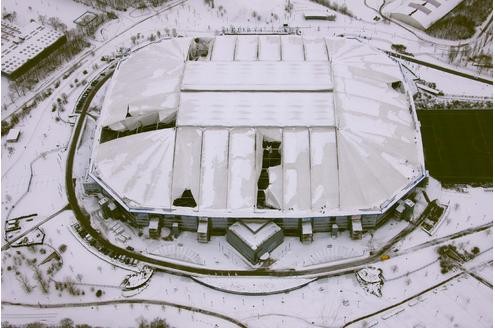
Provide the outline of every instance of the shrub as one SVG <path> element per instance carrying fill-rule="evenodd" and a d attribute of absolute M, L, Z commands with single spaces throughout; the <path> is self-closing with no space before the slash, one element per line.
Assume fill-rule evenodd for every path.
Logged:
<path fill-rule="evenodd" d="M 60 248 L 58 248 L 60 253 L 64 253 L 66 250 L 67 249 L 67 245 L 63 244 L 58 247 Z"/>

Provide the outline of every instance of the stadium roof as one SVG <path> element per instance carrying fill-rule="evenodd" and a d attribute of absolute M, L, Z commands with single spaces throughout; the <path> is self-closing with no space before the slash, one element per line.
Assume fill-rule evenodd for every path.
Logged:
<path fill-rule="evenodd" d="M 463 1 L 461 0 L 396 0 L 387 4 L 384 8 L 384 13 L 391 17 L 404 22 L 419 29 L 425 30 L 451 11 Z"/>
<path fill-rule="evenodd" d="M 411 189 L 425 174 L 419 125 L 398 64 L 383 54 L 354 40 L 340 39 L 306 39 L 294 36 L 250 36 L 219 36 L 210 41 L 208 56 L 197 61 L 186 60 L 190 39 L 175 39 L 152 44 L 134 53 L 119 65 L 105 99 L 99 124 L 100 130 L 127 131 L 139 126 L 155 125 L 176 116 L 175 127 L 134 134 L 103 142 L 95 146 L 90 174 L 125 207 L 131 211 L 217 217 L 310 217 L 381 213 Z M 278 161 L 267 166 L 267 154 L 277 153 L 278 148 L 280 153 Z M 264 205 L 259 204 L 259 189 L 264 192 Z M 268 186 L 260 187 L 263 175 L 268 177 Z M 184 198 L 193 201 L 187 205 L 177 201 Z"/>

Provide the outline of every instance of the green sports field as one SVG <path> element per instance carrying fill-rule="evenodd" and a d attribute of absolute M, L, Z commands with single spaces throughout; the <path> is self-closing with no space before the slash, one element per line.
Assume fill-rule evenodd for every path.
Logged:
<path fill-rule="evenodd" d="M 421 110 L 417 112 L 419 121 L 420 119 L 426 166 L 432 176 L 445 184 L 492 184 L 492 152 L 493 146 L 492 133 L 493 127 L 491 110 Z"/>

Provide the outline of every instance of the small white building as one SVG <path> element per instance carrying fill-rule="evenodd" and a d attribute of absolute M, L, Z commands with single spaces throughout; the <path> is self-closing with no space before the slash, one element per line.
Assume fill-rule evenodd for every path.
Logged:
<path fill-rule="evenodd" d="M 328 11 L 318 10 L 307 10 L 303 13 L 305 20 L 320 20 L 335 21 L 336 17 L 336 15 Z"/>
<path fill-rule="evenodd" d="M 13 128 L 12 128 L 7 135 L 6 140 L 8 142 L 12 142 L 10 143 L 17 142 L 19 138 L 21 133 L 19 129 Z"/>

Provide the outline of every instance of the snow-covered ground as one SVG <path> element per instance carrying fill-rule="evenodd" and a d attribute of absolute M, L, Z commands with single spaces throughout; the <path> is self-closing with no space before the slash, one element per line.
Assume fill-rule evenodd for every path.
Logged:
<path fill-rule="evenodd" d="M 74 28 L 76 25 L 73 21 L 85 12 L 87 11 L 98 12 L 98 10 L 75 1 L 59 0 L 39 0 L 35 1 L 15 0 L 4 0 L 2 3 L 2 7 L 6 9 L 7 12 L 16 12 L 16 23 L 21 26 L 28 24 L 32 20 L 38 21 L 40 16 L 44 16 L 48 19 L 51 17 L 56 17 L 67 26 L 68 29 Z"/>
<path fill-rule="evenodd" d="M 492 303 L 487 301 L 492 296 L 492 290 L 472 277 L 467 275 L 462 275 L 450 281 L 407 302 L 353 324 L 348 327 L 359 327 L 376 325 L 380 327 L 484 327 L 492 327 L 492 315 L 490 315 L 492 308 Z M 476 290 L 476 294 L 473 294 L 472 290 Z"/>
<path fill-rule="evenodd" d="M 203 328 L 223 327 L 227 328 L 234 327 L 238 327 L 238 325 L 223 319 L 210 315 L 200 313 L 165 305 L 144 304 L 130 304 L 90 305 L 84 306 L 63 308 L 63 310 L 51 308 L 50 309 L 24 308 L 16 306 L 3 305 L 2 316 L 2 321 L 14 322 L 20 324 L 25 324 L 37 320 L 47 324 L 58 324 L 62 319 L 69 318 L 76 324 L 90 323 L 92 326 L 103 327 L 137 327 L 144 319 L 148 322 L 152 321 L 156 318 L 162 318 L 172 327 L 184 327 L 184 324 L 193 327 Z M 88 312 L 92 312 L 89 318 Z"/>

